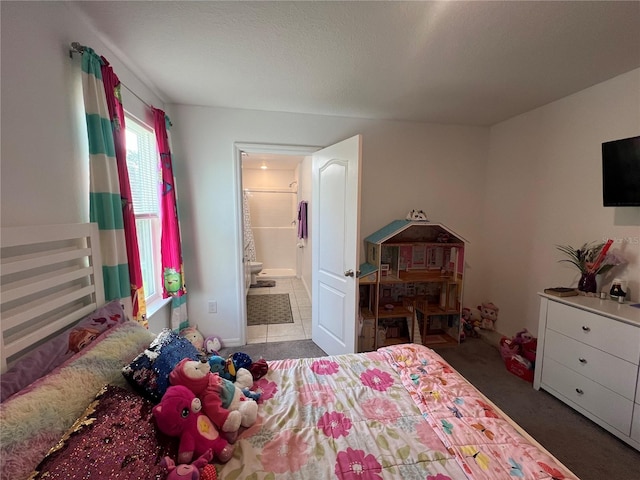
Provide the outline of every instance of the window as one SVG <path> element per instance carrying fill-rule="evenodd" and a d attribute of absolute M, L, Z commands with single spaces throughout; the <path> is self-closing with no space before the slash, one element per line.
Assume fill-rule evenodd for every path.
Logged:
<path fill-rule="evenodd" d="M 146 304 L 162 299 L 162 284 L 160 243 L 161 233 L 159 192 L 160 178 L 157 147 L 154 131 L 134 118 L 126 115 L 126 132 L 127 164 L 136 224 L 141 267 Z"/>

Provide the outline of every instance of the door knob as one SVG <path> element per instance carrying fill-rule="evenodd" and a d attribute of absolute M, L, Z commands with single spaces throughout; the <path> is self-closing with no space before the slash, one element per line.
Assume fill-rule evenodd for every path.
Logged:
<path fill-rule="evenodd" d="M 351 269 L 350 269 L 344 272 L 344 274 L 345 276 L 350 277 L 354 277 L 354 271 Z"/>

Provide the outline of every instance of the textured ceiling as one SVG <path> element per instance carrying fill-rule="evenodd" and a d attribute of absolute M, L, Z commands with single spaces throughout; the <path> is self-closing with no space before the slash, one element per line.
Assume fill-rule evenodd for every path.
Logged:
<path fill-rule="evenodd" d="M 121 59 L 168 103 L 471 125 L 491 125 L 576 92 L 640 66 L 640 2 L 597 1 L 497 2 L 290 2 L 88 1 L 71 3 Z"/>

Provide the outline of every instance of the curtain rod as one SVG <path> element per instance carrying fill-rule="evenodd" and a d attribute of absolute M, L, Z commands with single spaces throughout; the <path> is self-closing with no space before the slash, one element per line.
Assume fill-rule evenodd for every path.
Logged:
<path fill-rule="evenodd" d="M 78 42 L 72 42 L 70 46 L 69 54 L 70 58 L 73 58 L 73 53 L 83 54 L 86 49 L 86 47 L 82 45 Z M 150 109 L 155 109 L 144 100 L 125 84 L 121 81 L 120 84 L 147 107 Z"/>

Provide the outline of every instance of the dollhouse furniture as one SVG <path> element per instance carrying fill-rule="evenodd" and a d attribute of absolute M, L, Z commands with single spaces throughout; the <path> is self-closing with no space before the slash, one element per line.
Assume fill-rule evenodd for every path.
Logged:
<path fill-rule="evenodd" d="M 640 309 L 609 300 L 583 296 L 558 297 L 540 293 L 540 308 L 536 366 L 533 386 L 537 390 L 542 388 L 636 449 L 640 449 Z"/>
<path fill-rule="evenodd" d="M 410 342 L 428 345 L 457 345 L 460 340 L 460 321 L 463 285 L 465 240 L 446 225 L 422 221 L 396 220 L 365 238 L 366 262 L 360 266 L 360 303 L 363 326 L 359 339 L 359 351 L 366 351 L 394 344 Z"/>

